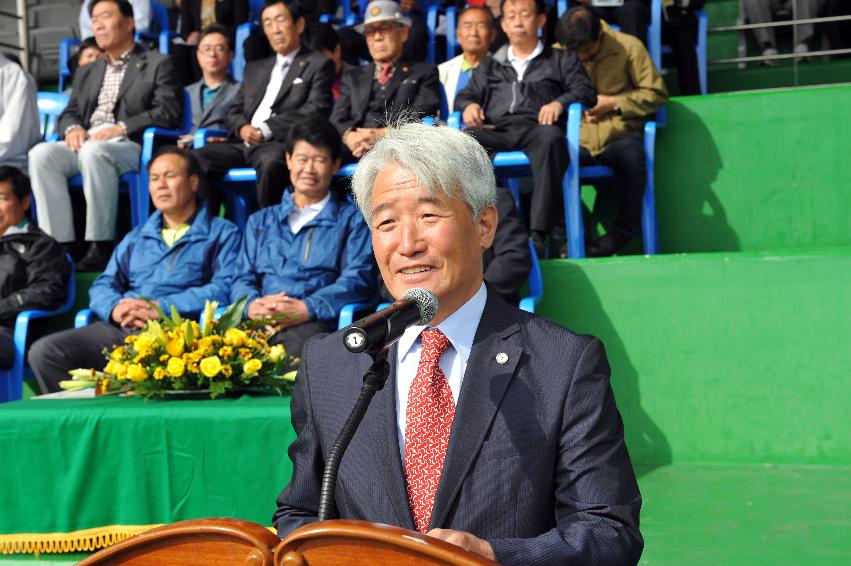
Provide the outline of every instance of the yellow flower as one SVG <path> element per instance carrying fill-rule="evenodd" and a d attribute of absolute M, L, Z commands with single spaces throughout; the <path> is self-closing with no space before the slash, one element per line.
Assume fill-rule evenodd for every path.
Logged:
<path fill-rule="evenodd" d="M 228 378 L 231 377 L 231 376 L 233 372 L 232 367 L 228 365 L 224 365 L 222 368 L 222 372 L 224 376 Z"/>
<path fill-rule="evenodd" d="M 144 381 L 148 376 L 147 372 L 143 366 L 139 364 L 132 364 L 127 370 L 127 377 L 133 381 L 136 382 Z"/>
<path fill-rule="evenodd" d="M 239 351 L 240 357 L 244 360 L 249 360 L 253 357 L 251 352 L 249 349 L 245 348 L 241 348 Z"/>
<path fill-rule="evenodd" d="M 126 351 L 125 347 L 121 346 L 114 349 L 110 357 L 114 360 L 120 360 L 125 356 L 126 352 Z"/>
<path fill-rule="evenodd" d="M 138 336 L 136 335 L 130 335 L 124 338 L 125 345 L 126 344 L 130 344 L 134 343 L 137 340 Z"/>
<path fill-rule="evenodd" d="M 224 341 L 227 345 L 235 347 L 239 347 L 243 344 L 247 337 L 246 333 L 236 328 L 231 328 L 226 331 L 224 335 Z"/>
<path fill-rule="evenodd" d="M 138 336 L 138 338 L 135 343 L 135 347 L 138 355 L 144 357 L 150 354 L 153 349 L 154 345 L 153 340 L 148 336 L 144 334 Z"/>
<path fill-rule="evenodd" d="M 202 356 L 202 357 L 212 352 L 212 342 L 210 337 L 205 337 L 197 341 L 196 350 L 194 351 Z"/>
<path fill-rule="evenodd" d="M 253 375 L 257 373 L 262 367 L 262 362 L 256 358 L 248 361 L 244 364 L 243 370 L 246 375 Z"/>
<path fill-rule="evenodd" d="M 208 378 L 213 378 L 220 372 L 222 367 L 221 360 L 216 356 L 211 356 L 201 360 L 200 365 L 201 372 Z"/>
<path fill-rule="evenodd" d="M 174 357 L 180 356 L 183 352 L 184 348 L 184 342 L 182 338 L 177 338 L 169 341 L 166 347 L 168 354 Z"/>
<path fill-rule="evenodd" d="M 109 361 L 104 369 L 104 373 L 116 376 L 119 375 L 120 370 L 123 368 L 123 364 L 113 359 Z"/>
<path fill-rule="evenodd" d="M 161 367 L 157 367 L 154 371 L 154 378 L 157 380 L 161 380 L 165 377 L 166 373 L 164 369 Z"/>
<path fill-rule="evenodd" d="M 228 346 L 223 346 L 225 347 L 220 348 L 218 352 L 220 356 L 226 359 L 233 357 L 234 353 L 232 348 Z"/>
<path fill-rule="evenodd" d="M 169 359 L 169 355 L 168 354 L 164 354 L 159 357 L 160 362 L 165 362 Z"/>
<path fill-rule="evenodd" d="M 184 373 L 185 369 L 185 365 L 182 359 L 177 357 L 172 357 L 168 362 L 167 366 L 167 370 L 168 374 L 172 377 L 181 377 Z"/>
<path fill-rule="evenodd" d="M 278 344 L 271 347 L 269 353 L 269 358 L 273 361 L 277 361 L 280 357 L 287 355 L 283 345 Z"/>

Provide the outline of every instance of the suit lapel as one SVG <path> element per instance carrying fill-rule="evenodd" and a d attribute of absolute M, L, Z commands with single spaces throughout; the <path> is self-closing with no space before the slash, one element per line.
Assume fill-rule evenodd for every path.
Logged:
<path fill-rule="evenodd" d="M 366 115 L 372 90 L 372 83 L 375 71 L 375 63 L 370 63 L 369 65 L 362 67 L 357 80 L 357 87 L 352 94 L 352 115 L 357 118 L 357 123 L 361 123 Z"/>
<path fill-rule="evenodd" d="M 369 432 L 375 452 L 375 462 L 383 464 L 374 466 L 379 470 L 383 483 L 398 519 L 398 525 L 409 530 L 416 530 L 409 506 L 400 452 L 396 411 L 396 378 L 397 348 L 393 345 L 388 360 L 390 367 L 390 375 L 384 389 L 376 394 L 376 398 L 367 414 Z"/>
<path fill-rule="evenodd" d="M 398 89 L 403 80 L 404 80 L 411 74 L 411 67 L 408 63 L 398 62 L 392 77 L 386 87 L 386 100 L 391 101 L 395 93 Z M 398 101 L 399 105 L 404 105 L 408 103 L 405 101 Z"/>
<path fill-rule="evenodd" d="M 138 75 L 142 72 L 146 65 L 146 58 L 138 53 L 137 49 L 134 47 L 127 62 L 127 68 L 119 89 L 117 100 L 121 100 L 125 93 Z"/>
<path fill-rule="evenodd" d="M 464 479 L 476 458 L 515 371 L 523 350 L 519 326 L 503 301 L 489 288 L 487 303 L 480 322 L 465 372 L 440 481 L 435 499 L 430 528 L 443 527 L 447 514 L 459 492 Z"/>
<path fill-rule="evenodd" d="M 276 56 L 275 55 L 265 60 L 257 62 L 257 72 L 250 75 L 246 72 L 244 87 L 246 95 L 251 94 L 250 106 L 247 107 L 246 115 L 250 121 L 263 99 L 271 77 L 271 73 L 276 61 Z M 251 85 L 245 83 L 249 83 L 249 78 Z"/>
<path fill-rule="evenodd" d="M 296 56 L 288 68 L 280 89 L 272 105 L 273 109 L 277 105 L 282 98 L 286 95 L 296 78 L 300 77 L 306 69 L 307 65 L 307 62 L 305 58 L 306 53 L 304 49 L 301 49 Z"/>
<path fill-rule="evenodd" d="M 102 59 L 92 64 L 92 69 L 83 86 L 80 90 L 79 106 L 81 110 L 81 115 L 85 117 L 89 121 L 97 106 L 98 97 L 103 84 L 107 62 Z M 76 95 L 76 88 L 72 95 Z"/>

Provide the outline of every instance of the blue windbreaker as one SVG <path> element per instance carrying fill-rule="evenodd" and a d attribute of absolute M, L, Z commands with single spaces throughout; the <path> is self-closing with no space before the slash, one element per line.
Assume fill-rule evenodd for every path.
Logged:
<path fill-rule="evenodd" d="M 90 308 L 103 320 L 109 320 L 112 311 L 122 297 L 143 297 L 158 301 L 161 308 L 168 314 L 173 304 L 183 316 L 197 318 L 204 309 L 205 300 L 218 301 L 222 306 L 228 303 L 229 290 L 238 258 L 241 238 L 238 228 L 229 221 L 207 215 L 203 206 L 196 215 L 188 231 L 169 249 L 162 237 L 162 213 L 157 211 L 141 226 L 133 229 L 116 247 L 105 270 L 95 281 L 90 290 Z"/>
<path fill-rule="evenodd" d="M 352 203 L 338 201 L 333 195 L 322 211 L 294 235 L 286 219 L 295 206 L 290 191 L 286 191 L 279 205 L 260 210 L 250 216 L 243 240 L 238 271 L 230 296 L 233 302 L 246 295 L 250 303 L 256 298 L 285 291 L 289 296 L 305 301 L 311 318 L 335 328 L 340 309 L 347 303 L 370 301 L 376 296 L 377 276 L 372 256 L 370 231 L 359 210 Z"/>

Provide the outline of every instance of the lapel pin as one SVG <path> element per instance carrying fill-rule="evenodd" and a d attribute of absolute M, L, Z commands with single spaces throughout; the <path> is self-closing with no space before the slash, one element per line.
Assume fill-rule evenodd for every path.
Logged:
<path fill-rule="evenodd" d="M 302 67 L 305 65 L 305 61 L 303 60 L 302 59 L 299 63 L 299 66 Z"/>
<path fill-rule="evenodd" d="M 504 352 L 501 352 L 496 355 L 495 359 L 498 364 L 503 364 L 507 363 L 508 359 L 508 355 Z"/>
<path fill-rule="evenodd" d="M 405 65 L 402 69 L 402 72 L 408 72 L 409 68 L 406 66 Z"/>

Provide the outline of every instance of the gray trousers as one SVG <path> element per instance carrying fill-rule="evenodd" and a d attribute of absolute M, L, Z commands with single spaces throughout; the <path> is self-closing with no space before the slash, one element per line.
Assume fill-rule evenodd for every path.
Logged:
<path fill-rule="evenodd" d="M 824 0 L 742 0 L 742 4 L 746 18 L 750 24 L 773 22 L 773 14 L 784 8 L 792 9 L 792 3 L 797 2 L 795 14 L 797 19 L 807 19 L 817 17 Z M 761 48 L 767 44 L 776 47 L 775 34 L 775 28 L 762 28 L 752 30 Z M 797 44 L 808 40 L 814 35 L 814 26 L 810 24 L 796 25 L 797 35 Z"/>
<path fill-rule="evenodd" d="M 85 241 L 114 241 L 117 213 L 119 176 L 130 171 L 138 171 L 141 149 L 140 145 L 125 138 L 117 138 L 109 141 L 86 141 L 77 153 L 73 152 L 62 142 L 37 144 L 29 151 L 29 169 L 33 193 L 35 198 L 39 227 L 62 244 L 75 241 L 71 201 L 66 180 L 81 173 L 83 179 L 83 191 L 87 203 Z"/>
<path fill-rule="evenodd" d="M 122 343 L 125 337 L 138 331 L 128 328 L 119 327 L 107 322 L 99 321 L 83 328 L 66 330 L 48 335 L 38 340 L 30 347 L 28 357 L 29 364 L 35 375 L 42 393 L 59 392 L 59 382 L 70 379 L 68 371 L 79 368 L 101 370 L 106 366 L 106 359 L 103 350 Z"/>

